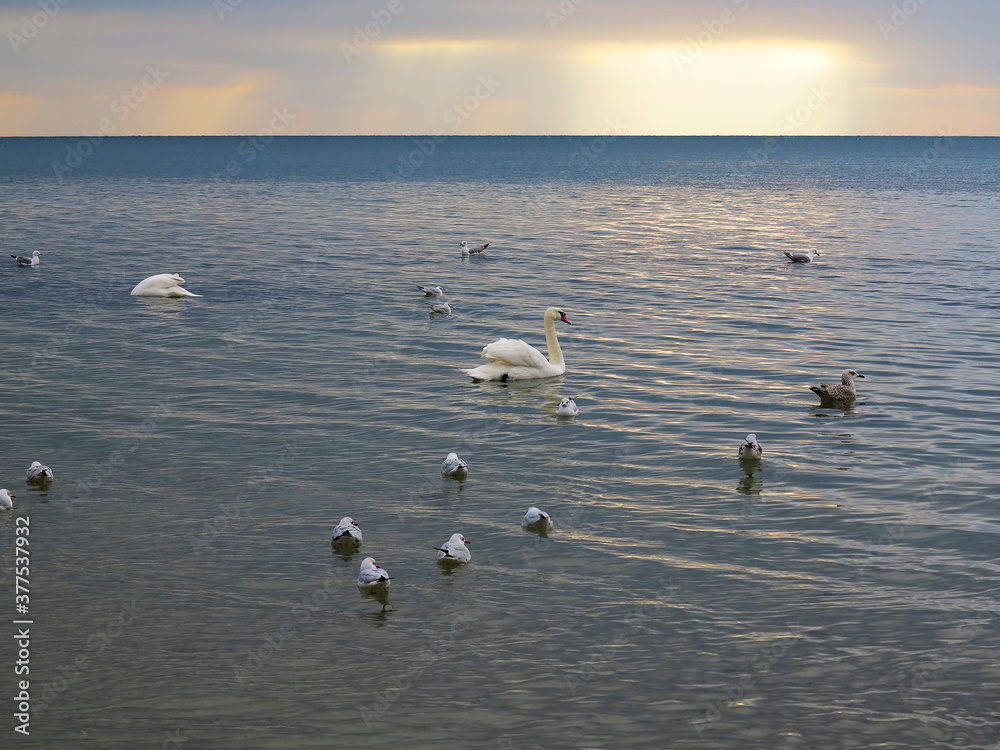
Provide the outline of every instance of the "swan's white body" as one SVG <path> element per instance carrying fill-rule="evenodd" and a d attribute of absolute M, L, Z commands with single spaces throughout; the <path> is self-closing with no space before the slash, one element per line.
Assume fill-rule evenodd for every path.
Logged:
<path fill-rule="evenodd" d="M 466 462 L 458 457 L 456 453 L 453 452 L 448 454 L 441 467 L 441 472 L 443 476 L 450 477 L 456 477 L 461 478 L 467 476 L 468 472 Z"/>
<path fill-rule="evenodd" d="M 333 529 L 331 543 L 337 546 L 351 546 L 355 549 L 359 549 L 362 541 L 362 533 L 356 522 L 350 517 L 344 517 L 337 526 Z"/>
<path fill-rule="evenodd" d="M 763 450 L 754 433 L 750 433 L 746 437 L 743 444 L 739 447 L 739 458 L 742 460 L 756 460 L 761 458 Z"/>
<path fill-rule="evenodd" d="M 470 543 L 462 534 L 458 533 L 452 535 L 447 542 L 437 549 L 438 553 L 439 562 L 452 563 L 468 563 L 471 559 L 471 553 L 465 545 Z"/>
<path fill-rule="evenodd" d="M 386 570 L 378 566 L 373 558 L 369 557 L 362 561 L 357 582 L 358 589 L 368 592 L 384 592 L 388 589 L 391 580 Z"/>
<path fill-rule="evenodd" d="M 21 267 L 32 266 L 38 266 L 40 263 L 39 257 L 43 254 L 41 251 L 34 250 L 31 256 L 24 256 L 10 255 Z"/>
<path fill-rule="evenodd" d="M 579 409 L 573 397 L 564 397 L 557 408 L 556 414 L 560 416 L 575 416 L 579 413 Z"/>
<path fill-rule="evenodd" d="M 814 256 L 819 254 L 813 249 L 811 249 L 807 252 L 796 251 L 792 252 L 785 251 L 784 254 L 794 263 L 809 263 L 813 261 Z"/>
<path fill-rule="evenodd" d="M 35 460 L 26 471 L 26 478 L 29 483 L 44 483 L 53 480 L 53 473 L 50 467 L 44 465 Z"/>
<path fill-rule="evenodd" d="M 484 347 L 481 354 L 490 363 L 462 371 L 478 380 L 520 380 L 552 377 L 563 374 L 566 369 L 561 349 L 555 329 L 555 321 L 560 320 L 572 324 L 560 308 L 550 307 L 545 311 L 544 322 L 548 359 L 538 350 L 521 340 L 502 338 Z"/>
<path fill-rule="evenodd" d="M 16 497 L 16 496 L 11 494 L 7 489 L 0 489 L 0 509 L 11 509 L 13 504 L 11 498 Z"/>
<path fill-rule="evenodd" d="M 527 511 L 521 522 L 522 527 L 526 528 L 537 525 L 546 525 L 550 524 L 550 518 L 549 514 L 537 508 L 532 506 Z"/>
<path fill-rule="evenodd" d="M 179 286 L 186 281 L 178 274 L 158 274 L 145 279 L 135 286 L 131 292 L 131 296 L 160 297 L 202 297 Z"/>

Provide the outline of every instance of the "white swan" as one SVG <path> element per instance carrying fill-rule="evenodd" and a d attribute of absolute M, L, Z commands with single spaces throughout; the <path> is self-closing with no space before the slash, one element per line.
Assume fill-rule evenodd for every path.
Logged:
<path fill-rule="evenodd" d="M 162 297 L 202 297 L 179 286 L 186 281 L 178 274 L 158 274 L 145 279 L 135 286 L 131 292 L 131 296 Z"/>
<path fill-rule="evenodd" d="M 501 381 L 546 378 L 563 374 L 566 368 L 554 324 L 558 320 L 572 325 L 564 311 L 551 306 L 544 313 L 544 327 L 549 360 L 538 350 L 521 340 L 502 338 L 484 347 L 481 354 L 490 363 L 462 371 L 478 380 L 497 380 Z"/>

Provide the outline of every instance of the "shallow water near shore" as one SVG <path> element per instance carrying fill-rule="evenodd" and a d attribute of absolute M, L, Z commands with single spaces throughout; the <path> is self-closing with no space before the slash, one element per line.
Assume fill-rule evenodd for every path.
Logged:
<path fill-rule="evenodd" d="M 11 167 L 0 174 L 4 254 L 44 251 L 40 268 L 1 265 L 0 484 L 17 494 L 13 511 L 0 512 L 0 577 L 12 591 L 14 519 L 30 516 L 32 729 L 24 747 L 158 747 L 178 736 L 197 748 L 431 748 L 450 743 L 483 748 L 993 748 L 1000 739 L 997 660 L 1000 453 L 997 147 L 995 139 L 964 139 L 932 164 L 919 161 L 932 139 L 786 141 L 766 164 L 747 163 L 761 139 L 617 139 L 581 172 L 573 158 L 589 139 L 452 139 L 408 179 L 387 179 L 413 139 L 274 141 L 238 181 L 220 183 L 208 174 L 238 151 L 239 139 L 110 139 L 69 180 L 55 181 L 47 165 L 66 143 L 0 143 Z M 557 327 L 568 371 L 557 379 L 474 384 L 460 369 L 478 365 L 482 346 L 505 335 L 543 347 L 542 312 L 557 304 L 573 323 Z M 836 380 L 846 367 L 864 373 L 853 409 L 823 409 L 807 386 Z M 146 275 L 180 271 L 199 299 L 139 299 L 128 293 Z M 369 554 L 394 576 L 386 605 L 358 593 L 354 579 Z M 347 514 L 365 533 L 361 553 L 344 557 L 330 548 L 330 530 Z M 434 549 L 458 531 L 470 539 L 471 564 L 441 568 Z M 455 312 L 432 315 L 416 284 L 443 284 Z M 519 528 L 528 505 L 548 510 L 555 526 L 546 538 Z M 23 472 L 33 459 L 52 466 L 56 479 L 47 491 L 27 488 Z M 442 479 L 438 467 L 451 450 L 470 463 L 466 482 Z M 765 447 L 761 464 L 740 465 L 736 452 L 748 431 Z M 788 264 L 783 250 L 818 249 L 814 264 Z M 491 243 L 483 257 L 461 258 L 460 240 Z M 575 396 L 580 416 L 556 417 L 560 397 Z M 6 665 L 17 657 L 10 639 L 0 650 Z"/>

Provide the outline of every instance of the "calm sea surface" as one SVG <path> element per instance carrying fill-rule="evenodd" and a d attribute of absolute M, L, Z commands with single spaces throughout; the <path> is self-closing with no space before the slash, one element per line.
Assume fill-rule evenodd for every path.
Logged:
<path fill-rule="evenodd" d="M 13 511 L 0 511 L 0 564 L 5 748 L 495 748 L 499 750 L 659 748 L 996 748 L 1000 742 L 1000 406 L 999 139 L 521 138 L 283 138 L 137 138 L 82 145 L 79 139 L 0 139 L 0 484 L 17 494 Z M 510 384 L 474 383 L 459 370 L 480 364 L 480 348 L 505 335 L 543 347 L 542 312 L 555 304 L 574 322 L 558 329 L 568 368 L 562 378 Z M 14 523 L 30 517 L 31 737 L 14 736 Z M 846 367 L 864 373 L 853 410 L 822 409 L 807 386 L 836 380 Z M 132 299 L 136 282 L 162 272 L 182 272 L 197 299 Z M 386 606 L 357 592 L 357 568 L 369 554 L 394 576 Z M 332 553 L 329 532 L 347 514 L 364 530 L 363 551 L 349 559 Z M 442 571 L 433 549 L 457 531 L 471 540 L 472 564 Z M 444 284 L 455 312 L 433 316 L 415 284 Z M 518 526 L 529 504 L 551 512 L 555 527 L 546 539 Z M 741 467 L 735 452 L 746 433 L 755 431 L 765 450 L 759 469 Z M 23 470 L 34 459 L 50 464 L 57 478 L 46 492 L 26 487 Z M 441 479 L 438 466 L 450 450 L 470 462 L 465 483 Z M 581 415 L 561 420 L 554 409 L 562 396 L 576 396 Z M 818 249 L 815 264 L 789 265 L 783 250 Z M 6 255 L 44 251 L 40 268 L 18 268 Z M 483 257 L 461 258 L 460 240 L 491 243 Z"/>

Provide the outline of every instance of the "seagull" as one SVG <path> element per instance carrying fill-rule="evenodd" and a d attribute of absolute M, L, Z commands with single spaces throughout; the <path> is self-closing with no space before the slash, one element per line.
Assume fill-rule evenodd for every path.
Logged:
<path fill-rule="evenodd" d="M 357 582 L 358 588 L 368 592 L 385 592 L 389 587 L 391 579 L 387 571 L 376 564 L 375 560 L 371 557 L 367 557 L 362 561 Z"/>
<path fill-rule="evenodd" d="M 334 529 L 332 533 L 331 544 L 338 546 L 345 545 L 353 546 L 355 550 L 359 549 L 362 541 L 362 533 L 356 522 L 350 517 L 344 517 Z"/>
<path fill-rule="evenodd" d="M 467 241 L 461 241 L 461 252 L 463 256 L 467 256 L 481 254 L 489 247 L 489 242 L 482 245 L 470 247 Z"/>
<path fill-rule="evenodd" d="M 579 413 L 579 409 L 575 401 L 575 397 L 563 397 L 556 411 L 557 416 L 575 416 Z"/>
<path fill-rule="evenodd" d="M 763 448 L 757 440 L 755 433 L 751 433 L 746 436 L 744 443 L 739 447 L 739 460 L 756 460 L 761 458 L 763 452 Z"/>
<path fill-rule="evenodd" d="M 7 489 L 0 489 L 0 509 L 11 509 L 13 504 L 11 498 L 17 497 L 11 494 Z"/>
<path fill-rule="evenodd" d="M 843 371 L 840 384 L 822 384 L 818 386 L 810 386 L 810 390 L 820 397 L 821 401 L 853 401 L 856 397 L 856 393 L 854 383 L 854 379 L 859 378 L 865 378 L 865 376 L 852 369 Z"/>
<path fill-rule="evenodd" d="M 784 254 L 794 263 L 809 263 L 813 261 L 814 256 L 818 255 L 815 249 L 811 249 L 807 252 L 796 251 L 792 252 L 785 251 Z"/>
<path fill-rule="evenodd" d="M 528 508 L 526 513 L 521 522 L 522 527 L 527 528 L 537 525 L 550 525 L 550 518 L 549 514 L 533 506 Z"/>
<path fill-rule="evenodd" d="M 426 297 L 436 297 L 443 296 L 445 289 L 443 286 L 426 286 L 418 285 L 417 288 L 423 292 Z"/>
<path fill-rule="evenodd" d="M 53 478 L 53 471 L 46 465 L 44 465 L 35 460 L 26 471 L 26 478 L 28 483 L 41 483 L 50 482 Z"/>
<path fill-rule="evenodd" d="M 468 563 L 471 559 L 471 553 L 465 545 L 470 543 L 461 533 L 455 533 L 450 538 L 442 547 L 437 548 L 438 554 L 439 562 L 456 563 Z"/>
<path fill-rule="evenodd" d="M 449 314 L 452 312 L 452 308 L 448 302 L 442 301 L 441 302 L 437 302 L 430 305 L 430 309 L 432 313 Z"/>
<path fill-rule="evenodd" d="M 15 255 L 10 255 L 21 267 L 33 266 L 38 266 L 40 263 L 39 258 L 43 253 L 40 251 L 35 250 L 30 257 Z"/>
<path fill-rule="evenodd" d="M 453 452 L 448 454 L 441 467 L 442 476 L 458 478 L 464 478 L 468 472 L 466 462 L 458 457 L 456 453 Z"/>

